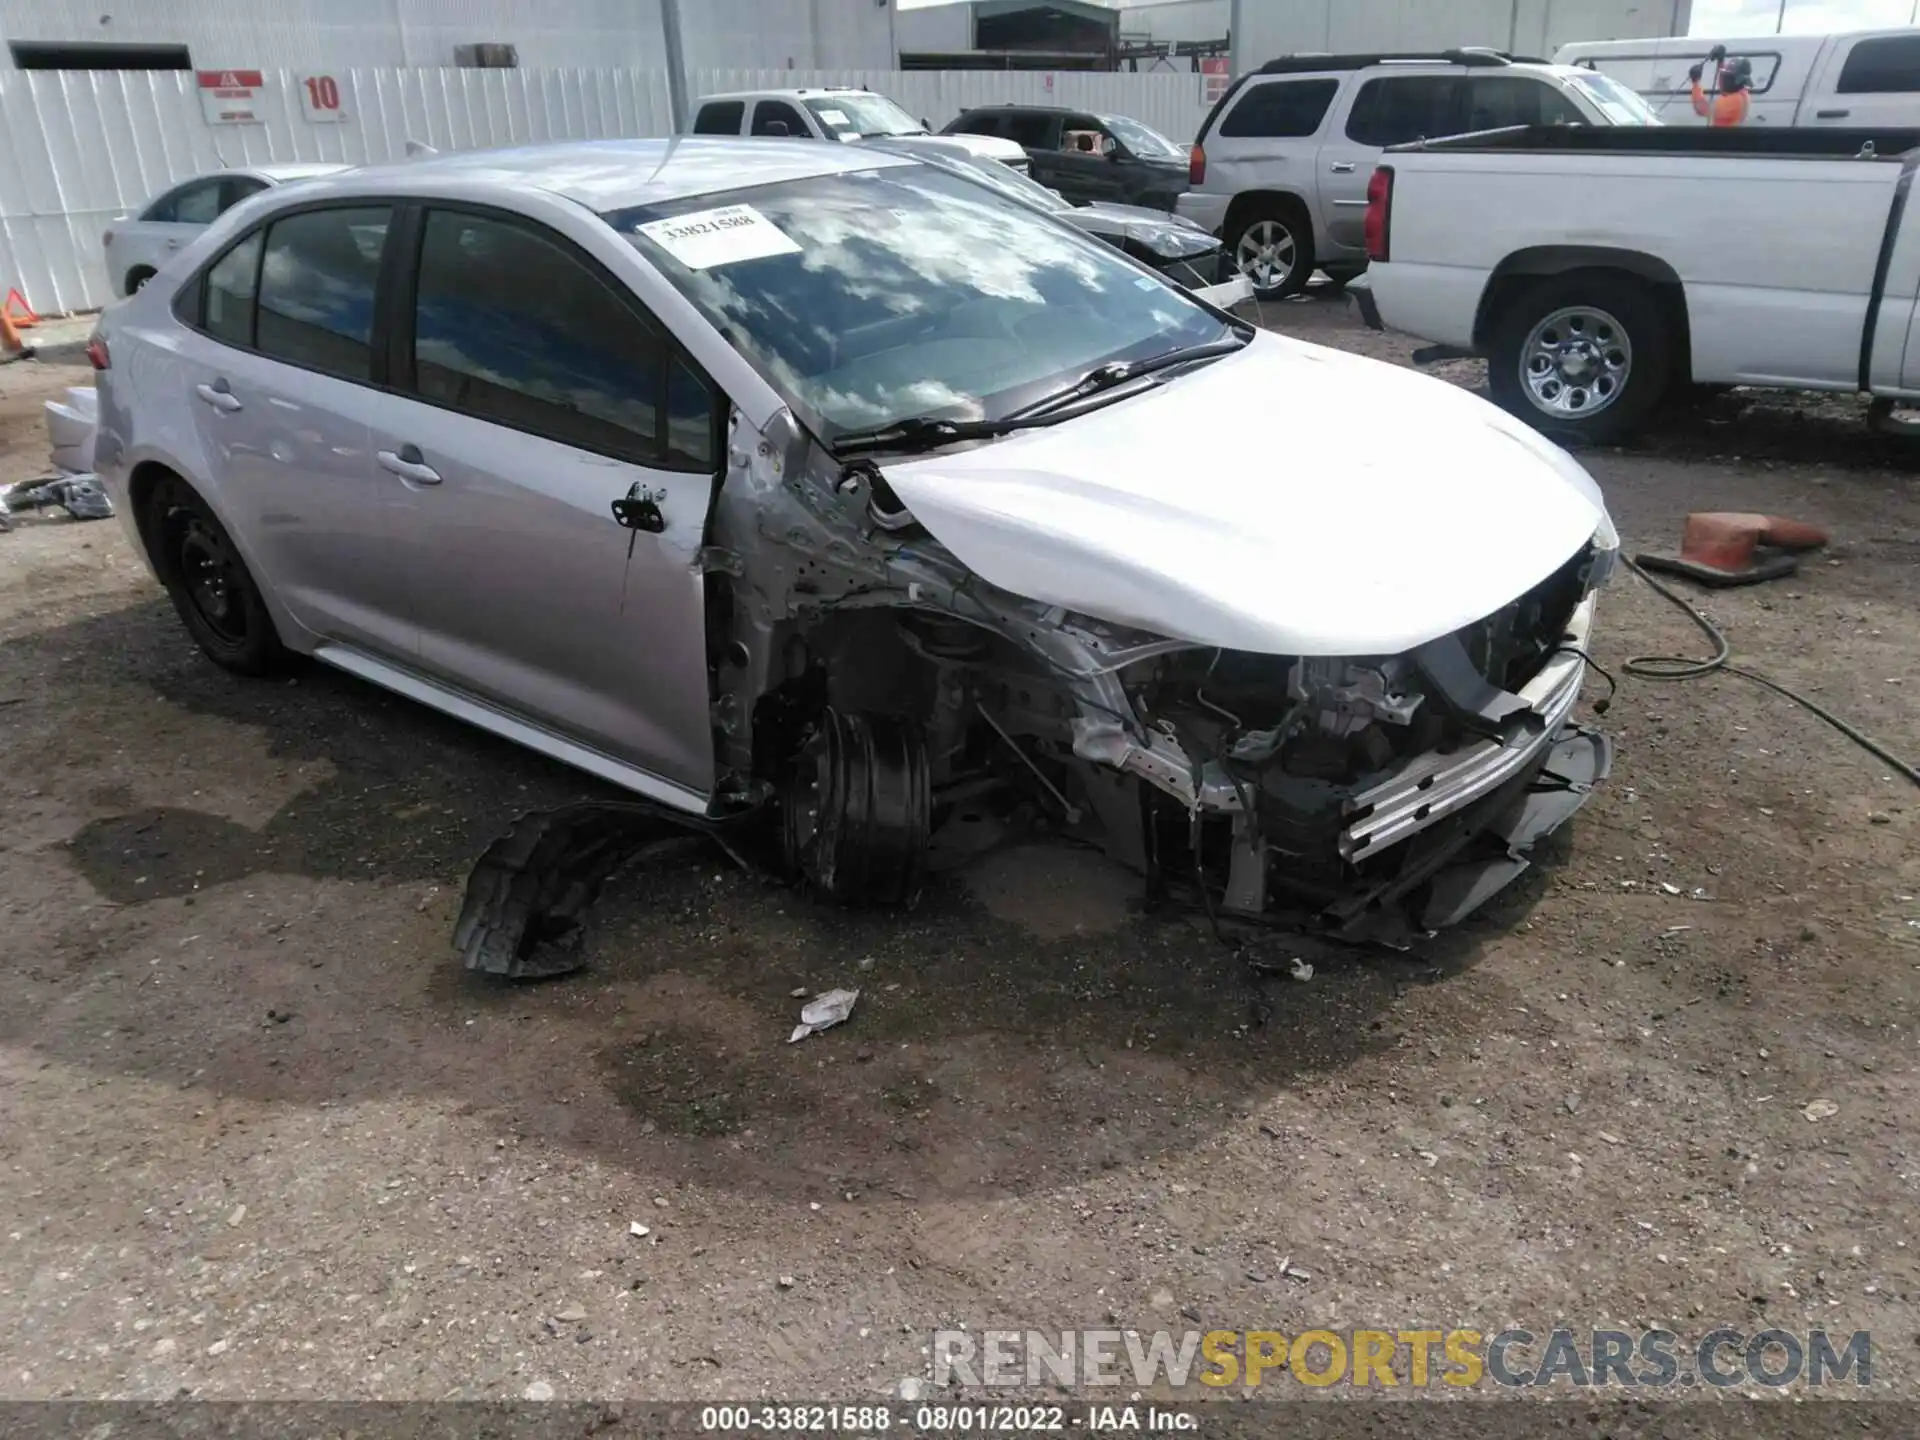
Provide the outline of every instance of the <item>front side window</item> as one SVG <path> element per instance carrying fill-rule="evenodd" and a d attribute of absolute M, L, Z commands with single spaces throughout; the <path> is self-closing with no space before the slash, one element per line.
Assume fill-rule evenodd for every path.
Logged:
<path fill-rule="evenodd" d="M 423 399 L 468 415 L 581 448 L 647 463 L 663 458 L 703 467 L 712 459 L 712 403 L 703 382 L 674 357 L 668 341 L 636 313 L 633 303 L 567 246 L 529 223 L 463 212 L 435 210 L 426 216 L 415 304 L 413 388 Z"/>
<path fill-rule="evenodd" d="M 956 133 L 998 137 L 1005 134 L 1004 126 L 1005 116 L 988 112 L 972 112 L 961 117 L 946 127 L 945 133 Z"/>
<path fill-rule="evenodd" d="M 829 137 L 846 139 L 921 134 L 927 133 L 924 126 L 889 98 L 876 94 L 856 92 L 831 94 L 807 99 L 805 103 Z"/>
<path fill-rule="evenodd" d="M 372 336 L 379 274 L 392 212 L 386 205 L 303 210 L 268 225 L 259 279 L 255 348 L 270 357 L 346 379 L 364 381 L 371 378 Z"/>
<path fill-rule="evenodd" d="M 1173 283 L 1148 274 L 1099 241 L 958 175 L 926 165 L 892 165 L 618 211 L 606 217 L 742 354 L 820 438 L 911 417 L 994 418 L 1059 389 L 1101 363 L 1145 358 L 1227 337 L 1230 329 Z"/>
<path fill-rule="evenodd" d="M 1657 114 L 1640 95 L 1613 77 L 1595 72 L 1582 72 L 1570 77 L 1570 83 L 1580 90 L 1601 112 L 1610 123 L 1616 125 L 1659 125 L 1663 123 Z"/>
<path fill-rule="evenodd" d="M 761 100 L 756 104 L 751 133 L 757 136 L 780 135 L 803 138 L 811 134 L 805 122 L 792 105 L 780 100 Z"/>
<path fill-rule="evenodd" d="M 1220 124 L 1218 133 L 1225 137 L 1304 138 L 1317 134 L 1328 109 L 1338 91 L 1340 82 L 1332 78 L 1265 82 L 1248 87 Z"/>
<path fill-rule="evenodd" d="M 1366 82 L 1356 96 L 1347 126 L 1347 137 L 1357 143 L 1382 148 L 1456 133 L 1457 79 L 1447 75 L 1381 77 Z"/>
<path fill-rule="evenodd" d="M 745 101 L 718 101 L 703 105 L 696 119 L 693 133 L 709 135 L 738 135 L 741 130 L 745 112 Z"/>
<path fill-rule="evenodd" d="M 1577 125 L 1585 123 L 1584 117 L 1570 98 L 1556 88 L 1538 80 L 1520 77 L 1476 77 L 1466 81 L 1467 109 L 1464 125 L 1467 133 L 1516 126 L 1549 125 Z"/>

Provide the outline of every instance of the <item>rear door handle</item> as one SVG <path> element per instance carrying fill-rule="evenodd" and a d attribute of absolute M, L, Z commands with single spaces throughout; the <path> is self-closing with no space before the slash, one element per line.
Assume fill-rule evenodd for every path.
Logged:
<path fill-rule="evenodd" d="M 176 251 L 181 248 L 182 241 L 175 239 L 170 239 L 164 242 L 164 248 L 169 251 Z"/>
<path fill-rule="evenodd" d="M 442 476 L 432 467 L 425 463 L 422 453 L 416 445 L 406 444 L 398 452 L 387 450 L 378 451 L 376 457 L 382 467 L 392 473 L 416 484 L 435 485 L 442 483 Z"/>
<path fill-rule="evenodd" d="M 1333 162 L 1330 166 L 1332 173 L 1341 174 L 1354 173 L 1357 167 L 1355 162 Z"/>
<path fill-rule="evenodd" d="M 1846 118 L 1850 116 L 1850 109 L 1829 109 L 1815 111 L 1816 118 L 1825 119 L 1833 119 Z"/>
<path fill-rule="evenodd" d="M 195 387 L 196 394 L 201 401 L 224 413 L 236 412 L 243 408 L 241 402 L 230 390 L 224 380 L 219 380 L 211 384 L 202 383 Z"/>

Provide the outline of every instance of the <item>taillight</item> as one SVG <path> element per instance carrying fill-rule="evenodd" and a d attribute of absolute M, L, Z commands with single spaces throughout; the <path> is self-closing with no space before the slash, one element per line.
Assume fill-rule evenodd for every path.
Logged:
<path fill-rule="evenodd" d="M 107 343 L 97 332 L 87 342 L 85 353 L 90 364 L 95 371 L 107 371 L 110 367 L 110 355 Z"/>
<path fill-rule="evenodd" d="M 1189 167 L 1189 185 L 1196 187 L 1204 183 L 1206 171 L 1206 157 L 1203 145 L 1195 144 L 1190 148 Z"/>
<path fill-rule="evenodd" d="M 1392 167 L 1382 166 L 1377 168 L 1369 181 L 1367 191 L 1367 207 L 1364 225 L 1365 250 L 1369 261 L 1379 263 L 1389 261 L 1391 208 L 1394 173 Z"/>

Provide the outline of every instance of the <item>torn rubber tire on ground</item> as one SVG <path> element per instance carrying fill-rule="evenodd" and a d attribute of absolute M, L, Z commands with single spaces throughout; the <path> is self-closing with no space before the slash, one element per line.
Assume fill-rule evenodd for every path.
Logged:
<path fill-rule="evenodd" d="M 467 969 L 511 979 L 541 979 L 568 973 L 584 965 L 585 918 L 606 880 L 641 853 L 698 835 L 712 840 L 745 868 L 754 868 L 723 833 L 738 827 L 738 821 L 716 821 L 646 803 L 590 802 L 520 816 L 506 834 L 491 844 L 472 870 L 453 938 Z"/>

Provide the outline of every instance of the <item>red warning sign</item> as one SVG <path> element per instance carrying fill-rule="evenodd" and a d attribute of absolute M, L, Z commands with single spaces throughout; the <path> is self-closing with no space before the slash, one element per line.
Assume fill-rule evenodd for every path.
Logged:
<path fill-rule="evenodd" d="M 232 124 L 263 123 L 258 111 L 264 84 L 264 73 L 257 69 L 197 70 L 196 79 L 206 121 L 210 124 Z"/>

